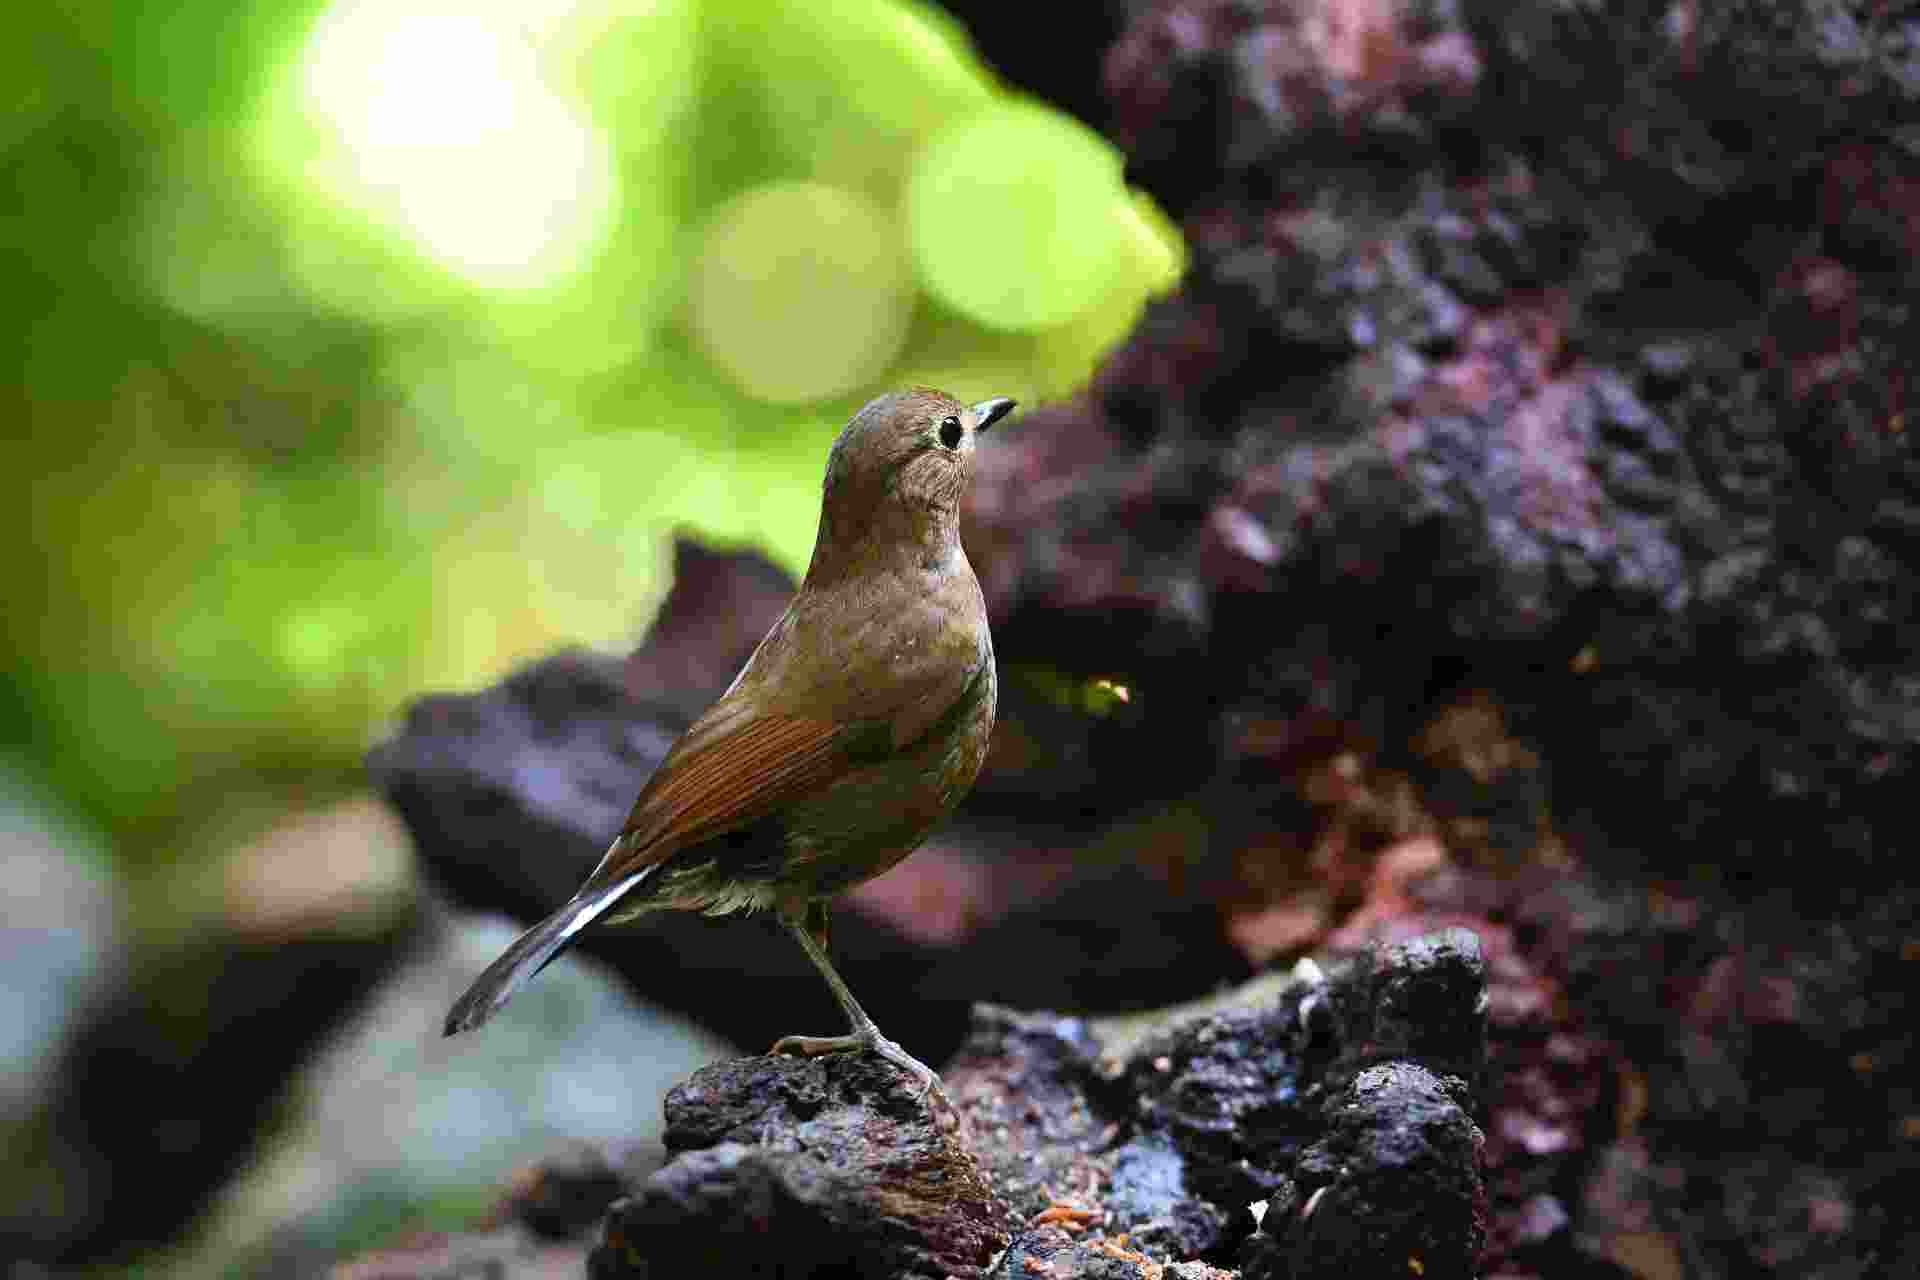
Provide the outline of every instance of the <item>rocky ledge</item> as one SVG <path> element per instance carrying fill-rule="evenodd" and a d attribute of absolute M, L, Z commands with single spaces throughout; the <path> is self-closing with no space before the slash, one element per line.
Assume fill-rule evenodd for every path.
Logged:
<path fill-rule="evenodd" d="M 427 1239 L 347 1265 L 346 1274 L 401 1279 L 479 1265 L 504 1278 L 587 1272 L 597 1279 L 678 1275 L 723 1264 L 728 1275 L 923 1277 L 1301 1277 L 1405 1274 L 1444 1279 L 1475 1276 L 1488 1229 L 1477 1096 L 1486 1061 L 1487 979 L 1477 937 L 1457 927 L 1257 980 L 1198 1004 L 1108 1021 L 979 1006 L 941 1094 L 927 1095 L 883 1061 L 863 1056 L 733 1059 L 703 1069 L 667 1095 L 667 1160 L 651 1173 L 592 1157 L 539 1168 L 520 1182 L 488 1229 L 471 1237 Z"/>

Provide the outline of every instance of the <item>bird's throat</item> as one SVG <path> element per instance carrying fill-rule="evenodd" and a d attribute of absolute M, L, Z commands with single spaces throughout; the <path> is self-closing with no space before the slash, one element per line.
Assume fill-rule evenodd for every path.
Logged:
<path fill-rule="evenodd" d="M 946 570 L 960 553 L 957 495 L 910 493 L 897 488 L 885 493 L 877 502 L 840 501 L 841 495 L 831 495 L 823 504 L 821 521 L 806 581 L 812 586 L 823 586 L 851 575 L 891 569 L 928 572 Z"/>

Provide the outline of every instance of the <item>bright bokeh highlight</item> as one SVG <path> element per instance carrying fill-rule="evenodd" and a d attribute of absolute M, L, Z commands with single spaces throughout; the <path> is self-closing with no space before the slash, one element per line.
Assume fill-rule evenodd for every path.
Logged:
<path fill-rule="evenodd" d="M 470 282 L 497 289 L 547 286 L 582 269 L 601 245 L 617 205 L 618 192 L 608 140 L 587 114 L 548 84 L 529 29 L 509 5 L 485 14 L 399 0 L 341 0 L 319 20 L 299 56 L 298 107 L 317 135 L 304 175 L 316 186 L 411 238 L 424 253 Z"/>

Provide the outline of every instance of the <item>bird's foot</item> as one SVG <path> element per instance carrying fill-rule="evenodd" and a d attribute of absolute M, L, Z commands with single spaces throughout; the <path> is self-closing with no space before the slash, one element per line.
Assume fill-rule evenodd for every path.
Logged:
<path fill-rule="evenodd" d="M 910 1055 L 897 1043 L 881 1035 L 875 1027 L 865 1031 L 836 1036 L 820 1037 L 795 1035 L 782 1037 L 769 1050 L 770 1055 L 790 1055 L 813 1057 L 845 1052 L 870 1051 L 904 1070 L 921 1084 L 921 1097 L 926 1098 L 937 1097 L 946 1102 L 938 1074 Z"/>

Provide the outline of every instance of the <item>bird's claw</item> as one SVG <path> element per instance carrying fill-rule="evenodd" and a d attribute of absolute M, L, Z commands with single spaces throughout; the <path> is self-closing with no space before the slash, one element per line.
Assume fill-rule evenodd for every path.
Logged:
<path fill-rule="evenodd" d="M 937 1073 L 910 1055 L 897 1043 L 883 1036 L 876 1030 L 825 1037 L 793 1035 L 781 1037 L 769 1050 L 769 1056 L 786 1055 L 815 1057 L 844 1052 L 871 1051 L 906 1072 L 921 1084 L 920 1098 L 928 1102 L 936 1095 L 951 1108 Z"/>

